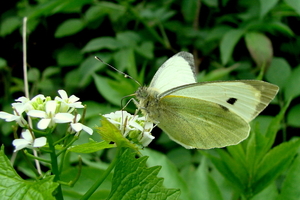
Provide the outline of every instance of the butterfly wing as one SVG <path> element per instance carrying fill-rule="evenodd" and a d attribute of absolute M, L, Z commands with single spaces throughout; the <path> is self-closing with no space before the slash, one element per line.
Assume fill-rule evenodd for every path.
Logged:
<path fill-rule="evenodd" d="M 266 82 L 255 80 L 243 80 L 241 81 L 229 81 L 211 82 L 207 82 L 192 84 L 174 88 L 161 94 L 161 98 L 178 96 L 183 97 L 187 99 L 191 98 L 196 99 L 203 100 L 208 102 L 212 102 L 227 109 L 231 112 L 234 113 L 242 118 L 247 122 L 249 122 L 257 116 L 270 102 L 274 98 L 278 91 L 278 86 Z"/>
<path fill-rule="evenodd" d="M 151 88 L 154 90 L 158 91 L 160 93 L 164 92 L 172 88 L 187 84 L 196 83 L 195 75 L 195 71 L 193 55 L 187 52 L 179 52 L 167 60 L 158 70 L 152 80 L 149 86 Z"/>
<path fill-rule="evenodd" d="M 189 149 L 193 148 L 206 149 L 214 148 L 237 144 L 248 137 L 250 129 L 249 124 L 239 116 L 222 106 L 212 102 L 196 99 L 169 95 L 162 98 L 159 103 L 160 113 L 156 118 L 159 122 L 158 126 L 166 133 L 168 134 L 171 139 Z"/>

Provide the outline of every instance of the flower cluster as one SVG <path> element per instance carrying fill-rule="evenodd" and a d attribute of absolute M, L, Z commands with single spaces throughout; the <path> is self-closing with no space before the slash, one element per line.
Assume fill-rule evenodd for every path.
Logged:
<path fill-rule="evenodd" d="M 25 148 L 40 147 L 46 144 L 46 137 L 35 138 L 33 132 L 30 132 L 28 129 L 32 130 L 32 127 L 29 127 L 28 122 L 24 118 L 24 114 L 25 114 L 32 119 L 40 119 L 37 123 L 37 129 L 44 130 L 48 128 L 53 128 L 59 123 L 70 123 L 70 133 L 77 133 L 83 130 L 90 134 L 94 133 L 92 129 L 78 122 L 81 118 L 80 114 L 73 115 L 72 112 L 77 108 L 84 108 L 78 97 L 71 95 L 69 98 L 67 94 L 63 89 L 58 91 L 60 97 L 56 97 L 53 101 L 50 97 L 46 97 L 40 94 L 32 98 L 31 100 L 25 97 L 21 97 L 15 100 L 16 102 L 12 104 L 13 114 L 8 113 L 1 111 L 0 114 L 0 118 L 8 122 L 15 121 L 17 122 L 17 124 L 26 130 L 21 133 L 22 138 L 13 140 L 13 144 L 15 147 L 15 151 Z"/>
<path fill-rule="evenodd" d="M 135 143 L 142 145 L 144 147 L 148 146 L 154 138 L 155 137 L 151 135 L 151 132 L 153 128 L 153 123 L 148 121 L 147 122 L 145 117 L 140 117 L 136 115 L 132 115 L 125 111 L 117 111 L 115 112 L 111 112 L 113 113 L 102 115 L 106 118 L 120 130 L 124 137 Z"/>

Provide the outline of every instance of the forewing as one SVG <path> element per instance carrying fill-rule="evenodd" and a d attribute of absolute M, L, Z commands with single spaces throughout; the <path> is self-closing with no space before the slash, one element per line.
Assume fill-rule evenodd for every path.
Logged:
<path fill-rule="evenodd" d="M 157 119 L 159 122 L 158 126 L 166 133 L 168 134 L 171 139 L 188 149 L 192 148 L 203 149 L 218 148 L 227 146 L 237 144 L 248 137 L 250 129 L 249 124 L 244 120 L 224 107 L 212 102 L 190 98 L 178 97 L 171 95 L 163 97 L 160 101 L 161 112 Z"/>
<path fill-rule="evenodd" d="M 276 95 L 278 91 L 278 86 L 266 82 L 255 80 L 244 80 L 242 81 L 229 81 L 211 82 L 207 82 L 192 84 L 175 88 L 174 88 L 160 95 L 162 97 L 170 95 L 174 96 L 194 98 L 212 102 L 225 107 L 232 112 L 243 118 L 246 122 L 250 122 L 254 118 L 265 108 Z"/>
<path fill-rule="evenodd" d="M 187 84 L 196 83 L 195 75 L 195 71 L 193 55 L 187 52 L 179 52 L 167 60 L 158 70 L 152 80 L 149 86 L 149 87 L 154 89 L 158 91 L 160 93 L 164 92 L 172 88 Z"/>

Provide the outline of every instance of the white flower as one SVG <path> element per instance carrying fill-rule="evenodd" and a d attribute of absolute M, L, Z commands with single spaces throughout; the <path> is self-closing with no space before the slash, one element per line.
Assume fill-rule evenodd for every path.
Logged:
<path fill-rule="evenodd" d="M 90 128 L 80 123 L 77 122 L 80 120 L 81 116 L 80 114 L 77 114 L 75 118 L 74 117 L 74 121 L 71 124 L 71 128 L 76 132 L 78 132 L 82 130 L 83 130 L 89 134 L 91 135 L 93 134 L 93 130 Z"/>
<path fill-rule="evenodd" d="M 30 110 L 28 113 L 29 116 L 34 117 L 40 118 L 42 119 L 38 122 L 37 127 L 42 130 L 43 130 L 49 127 L 53 127 L 55 124 L 56 123 L 67 123 L 72 121 L 74 117 L 72 114 L 66 113 L 56 113 L 57 102 L 52 100 L 47 102 L 45 107 L 45 111 L 37 110 Z"/>
<path fill-rule="evenodd" d="M 9 122 L 16 121 L 21 127 L 25 127 L 23 126 L 27 125 L 27 121 L 23 118 L 22 113 L 29 108 L 29 99 L 25 97 L 21 97 L 17 99 L 16 98 L 17 103 L 12 103 L 13 112 L 14 114 L 7 113 L 2 111 L 0 113 L 0 118 L 6 120 L 4 121 Z"/>
<path fill-rule="evenodd" d="M 27 125 L 27 121 L 24 119 L 22 115 L 19 115 L 14 109 L 14 115 L 12 114 L 1 111 L 0 112 L 0 118 L 6 120 L 4 121 L 9 122 L 16 121 L 21 127 L 25 127 L 23 126 Z"/>
<path fill-rule="evenodd" d="M 31 110 L 44 110 L 45 108 L 45 101 L 50 100 L 50 97 L 47 97 L 47 98 L 43 95 L 41 94 L 39 94 L 37 95 L 30 100 L 26 105 L 25 111 L 28 112 Z"/>
<path fill-rule="evenodd" d="M 113 124 L 123 133 L 124 137 L 126 137 L 132 140 L 132 141 L 136 141 L 143 146 L 148 146 L 155 137 L 151 135 L 151 132 L 153 128 L 153 123 L 148 121 L 146 121 L 145 117 L 139 117 L 136 115 L 132 115 L 125 111 L 116 111 L 116 112 L 108 114 L 102 115 L 105 117 Z"/>
<path fill-rule="evenodd" d="M 41 147 L 45 145 L 46 145 L 46 137 L 42 137 L 34 139 L 33 139 L 32 135 L 29 131 L 27 128 L 25 131 L 23 131 L 21 135 L 22 137 L 21 139 L 17 139 L 13 140 L 13 144 L 15 147 L 14 153 L 15 152 L 24 148 L 34 148 Z"/>
<path fill-rule="evenodd" d="M 18 114 L 21 115 L 22 115 L 23 112 L 32 109 L 32 107 L 30 103 L 30 100 L 27 98 L 23 96 L 24 97 L 20 97 L 14 101 L 16 101 L 16 103 L 12 103 L 11 106 L 12 104 L 13 109 L 15 109 Z"/>
<path fill-rule="evenodd" d="M 135 128 L 130 126 L 128 122 L 131 122 L 133 118 L 135 118 L 138 116 L 134 116 L 129 113 L 125 111 L 118 111 L 103 115 L 106 118 L 113 124 L 122 132 L 125 137 L 128 135 L 129 131 L 134 130 L 135 130 Z M 130 124 L 134 124 L 134 122 Z M 137 124 L 136 122 L 135 126 Z M 126 125 L 125 127 L 123 126 Z"/>
<path fill-rule="evenodd" d="M 149 145 L 155 137 L 150 134 L 152 133 L 148 132 L 143 132 L 143 133 L 139 135 L 138 139 L 139 141 L 142 145 L 143 146 L 145 147 Z"/>
<path fill-rule="evenodd" d="M 68 96 L 66 92 L 67 91 L 61 90 L 58 91 L 60 97 L 55 97 L 55 101 L 56 100 L 60 102 L 61 102 L 61 107 L 60 111 L 63 112 L 71 112 L 75 109 L 73 108 L 84 108 L 84 107 L 81 102 L 76 102 L 80 99 L 74 95 L 71 95 L 69 98 Z M 68 109 L 71 108 L 71 110 Z"/>

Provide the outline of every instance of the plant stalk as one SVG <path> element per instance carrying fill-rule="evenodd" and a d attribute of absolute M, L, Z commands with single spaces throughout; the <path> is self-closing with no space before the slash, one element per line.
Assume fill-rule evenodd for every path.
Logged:
<path fill-rule="evenodd" d="M 117 152 L 115 157 L 114 159 L 106 170 L 93 185 L 81 198 L 80 200 L 88 200 L 89 198 L 97 189 L 103 182 L 113 169 L 114 168 L 116 164 L 119 159 L 119 157 L 121 153 L 121 148 L 117 148 Z"/>
<path fill-rule="evenodd" d="M 50 132 L 47 136 L 47 140 L 49 144 L 49 147 L 51 151 L 50 156 L 51 160 L 52 172 L 54 175 L 55 176 L 53 181 L 56 182 L 58 182 L 60 179 L 60 174 L 58 166 L 57 157 L 55 150 L 55 148 L 53 144 L 54 143 L 53 140 L 51 133 Z M 57 189 L 56 199 L 57 198 L 59 200 L 63 200 L 63 196 L 61 186 L 60 184 Z"/>

